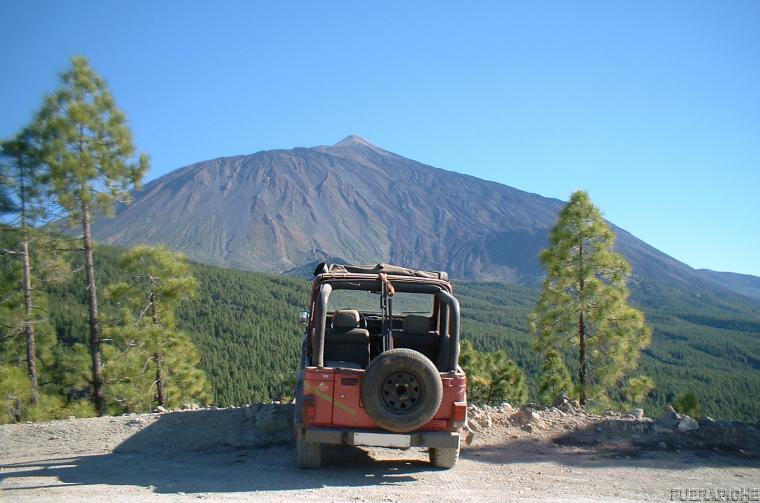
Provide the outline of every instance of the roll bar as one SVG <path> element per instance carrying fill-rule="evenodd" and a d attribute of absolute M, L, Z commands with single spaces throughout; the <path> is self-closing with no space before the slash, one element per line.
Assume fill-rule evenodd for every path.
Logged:
<path fill-rule="evenodd" d="M 327 303 L 333 286 L 328 283 L 326 283 L 321 286 L 319 294 L 316 302 L 315 317 L 316 324 L 314 333 L 312 335 L 313 339 L 312 344 L 312 363 L 317 367 L 324 367 L 324 345 L 326 330 L 326 315 Z"/>
<path fill-rule="evenodd" d="M 446 306 L 445 310 L 449 313 L 442 313 L 441 333 L 446 334 L 444 327 L 448 330 L 448 334 L 450 338 L 449 351 L 449 362 L 448 369 L 451 371 L 456 371 L 458 366 L 460 330 L 460 308 L 458 300 L 451 294 L 443 290 L 438 291 L 437 296 Z"/>
<path fill-rule="evenodd" d="M 406 284 L 398 291 L 418 293 L 427 293 L 434 294 L 442 304 L 440 330 L 442 336 L 450 336 L 448 370 L 455 371 L 458 367 L 460 331 L 460 308 L 458 300 L 448 292 L 434 285 L 412 285 Z M 312 365 L 319 367 L 324 367 L 324 348 L 326 329 L 326 313 L 329 296 L 333 289 L 330 283 L 326 282 L 321 285 L 315 304 L 314 325 L 312 335 Z M 360 286 L 353 282 L 348 289 L 365 289 L 366 285 Z"/>

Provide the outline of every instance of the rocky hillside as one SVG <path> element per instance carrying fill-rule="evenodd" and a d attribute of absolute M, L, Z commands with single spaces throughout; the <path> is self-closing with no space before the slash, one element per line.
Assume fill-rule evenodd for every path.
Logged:
<path fill-rule="evenodd" d="M 470 176 L 438 169 L 381 149 L 354 135 L 332 146 L 268 151 L 201 162 L 177 170 L 147 184 L 130 206 L 119 208 L 115 219 L 98 219 L 94 236 L 103 242 L 126 246 L 142 243 L 165 243 L 199 261 L 234 268 L 270 272 L 299 271 L 304 265 L 330 257 L 358 263 L 391 262 L 421 268 L 448 270 L 454 278 L 473 280 L 496 280 L 535 285 L 543 274 L 536 256 L 546 244 L 548 231 L 553 225 L 562 202 Z M 636 276 L 690 289 L 732 289 L 732 284 L 701 274 L 618 228 L 618 248 L 631 260 Z"/>

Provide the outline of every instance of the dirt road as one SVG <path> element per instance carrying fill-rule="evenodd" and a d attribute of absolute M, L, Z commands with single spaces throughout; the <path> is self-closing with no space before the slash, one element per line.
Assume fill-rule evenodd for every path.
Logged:
<path fill-rule="evenodd" d="M 214 411 L 213 415 L 198 412 L 89 419 L 5 426 L 0 429 L 0 501 L 52 501 L 59 503 L 82 501 L 239 501 L 489 501 L 688 501 L 687 489 L 713 491 L 734 490 L 746 495 L 745 501 L 760 500 L 760 461 L 755 458 L 684 449 L 651 450 L 632 447 L 627 443 L 557 441 L 557 435 L 528 433 L 496 422 L 489 431 L 464 451 L 456 469 L 445 471 L 430 468 L 425 450 L 394 451 L 381 449 L 335 448 L 327 450 L 324 469 L 313 471 L 295 470 L 292 445 L 285 443 L 257 447 L 245 446 L 245 436 L 239 433 L 239 412 Z M 592 427 L 592 436 L 603 427 Z"/>

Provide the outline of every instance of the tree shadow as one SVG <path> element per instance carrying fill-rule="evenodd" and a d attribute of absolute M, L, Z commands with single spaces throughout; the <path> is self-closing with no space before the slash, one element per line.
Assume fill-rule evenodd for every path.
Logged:
<path fill-rule="evenodd" d="M 709 425 L 696 432 L 685 433 L 652 431 L 651 425 L 630 421 L 609 420 L 594 423 L 583 428 L 571 430 L 552 438 L 523 437 L 511 438 L 495 443 L 471 447 L 461 453 L 463 458 L 483 462 L 502 464 L 512 464 L 550 462 L 583 468 L 636 466 L 668 470 L 681 470 L 702 467 L 760 467 L 760 433 L 754 427 L 738 423 L 731 425 Z"/>

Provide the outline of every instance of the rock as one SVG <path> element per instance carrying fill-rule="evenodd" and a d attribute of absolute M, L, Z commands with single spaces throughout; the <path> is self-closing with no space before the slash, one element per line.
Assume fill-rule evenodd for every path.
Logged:
<path fill-rule="evenodd" d="M 699 422 L 701 426 L 710 426 L 716 423 L 714 419 L 709 416 L 705 416 L 701 418 L 700 418 L 698 422 Z"/>
<path fill-rule="evenodd" d="M 478 420 L 478 425 L 479 423 L 481 428 L 491 429 L 493 426 L 493 421 L 490 414 L 485 414 L 479 419 Z"/>
<path fill-rule="evenodd" d="M 677 427 L 681 419 L 681 415 L 676 412 L 671 406 L 667 406 L 666 411 L 657 419 L 657 424 L 664 427 L 671 428 Z"/>
<path fill-rule="evenodd" d="M 684 415 L 678 424 L 677 428 L 680 433 L 685 433 L 698 430 L 699 426 L 698 422 L 687 415 Z"/>
<path fill-rule="evenodd" d="M 655 433 L 673 433 L 673 428 L 668 426 L 665 426 L 659 423 L 655 423 L 653 426 L 652 431 Z"/>
<path fill-rule="evenodd" d="M 521 423 L 527 423 L 536 422 L 541 420 L 541 416 L 539 412 L 535 410 L 528 407 L 526 407 L 513 414 L 510 418 L 511 421 Z"/>
<path fill-rule="evenodd" d="M 533 432 L 534 429 L 532 425 L 528 423 L 527 423 L 522 426 L 522 428 L 523 430 L 530 433 Z"/>
<path fill-rule="evenodd" d="M 474 440 L 475 436 L 475 432 L 470 428 L 468 424 L 465 424 L 464 429 L 466 433 L 465 436 L 465 441 L 466 445 L 470 445 Z"/>
<path fill-rule="evenodd" d="M 643 409 L 639 408 L 636 408 L 631 411 L 631 414 L 635 420 L 642 420 L 644 417 L 644 413 Z"/>
<path fill-rule="evenodd" d="M 286 414 L 283 413 L 278 407 L 272 406 L 265 406 L 260 409 L 256 415 L 255 426 L 258 430 L 268 433 L 276 433 L 288 429 L 290 422 Z"/>
<path fill-rule="evenodd" d="M 569 404 L 570 400 L 566 393 L 563 392 L 556 398 L 553 404 L 555 407 L 559 407 L 566 404 Z"/>
<path fill-rule="evenodd" d="M 160 405 L 156 407 L 155 411 L 159 413 L 166 413 L 170 411 L 166 408 Z"/>

